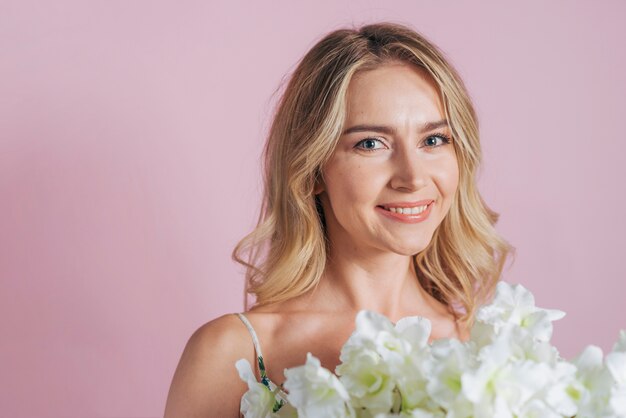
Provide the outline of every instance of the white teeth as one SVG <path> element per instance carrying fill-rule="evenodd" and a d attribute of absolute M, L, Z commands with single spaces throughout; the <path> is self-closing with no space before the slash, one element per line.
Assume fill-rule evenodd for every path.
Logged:
<path fill-rule="evenodd" d="M 427 205 L 423 205 L 423 206 L 414 207 L 410 208 L 397 208 L 393 207 L 385 208 L 388 210 L 395 213 L 404 214 L 408 215 L 409 214 L 413 215 L 422 213 L 427 207 Z"/>

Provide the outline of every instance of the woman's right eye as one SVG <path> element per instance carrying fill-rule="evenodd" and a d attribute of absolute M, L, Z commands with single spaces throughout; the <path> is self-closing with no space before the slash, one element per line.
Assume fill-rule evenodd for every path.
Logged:
<path fill-rule="evenodd" d="M 367 138 L 358 142 L 355 146 L 355 148 L 358 148 L 362 150 L 368 151 L 372 151 L 382 148 L 380 147 L 384 147 L 384 143 L 379 139 L 375 138 Z M 378 148 L 377 145 L 381 145 Z"/>

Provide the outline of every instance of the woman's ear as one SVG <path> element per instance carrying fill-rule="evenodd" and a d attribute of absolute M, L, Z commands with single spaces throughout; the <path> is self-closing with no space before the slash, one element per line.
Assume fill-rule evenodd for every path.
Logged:
<path fill-rule="evenodd" d="M 321 174 L 318 170 L 315 180 L 314 191 L 314 195 L 317 195 L 325 191 L 325 185 Z"/>
<path fill-rule="evenodd" d="M 324 187 L 323 183 L 321 181 L 317 181 L 315 185 L 314 191 L 314 195 L 317 195 L 321 193 L 325 190 Z"/>

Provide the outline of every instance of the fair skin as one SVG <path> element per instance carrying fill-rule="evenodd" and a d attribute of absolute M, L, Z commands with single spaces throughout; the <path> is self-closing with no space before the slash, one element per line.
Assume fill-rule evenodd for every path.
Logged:
<path fill-rule="evenodd" d="M 305 294 L 281 303 L 254 308 L 246 314 L 258 334 L 269 378 L 279 384 L 284 381 L 283 369 L 303 364 L 309 351 L 319 358 L 323 366 L 333 371 L 339 363 L 340 348 L 354 330 L 354 317 L 359 310 L 368 309 L 384 314 L 393 322 L 407 316 L 419 315 L 430 319 L 433 325 L 431 340 L 447 337 L 468 339 L 468 331 L 459 327 L 450 310 L 426 292 L 417 282 L 411 256 L 424 250 L 449 209 L 458 185 L 458 165 L 449 127 L 431 125 L 446 118 L 436 83 L 423 70 L 398 63 L 389 63 L 376 69 L 355 74 L 349 86 L 344 131 L 315 191 L 321 199 L 326 218 L 330 248 L 327 266 L 317 288 Z M 166 406 L 165 417 L 239 417 L 239 402 L 247 387 L 239 378 L 234 366 L 236 359 L 245 358 L 255 365 L 254 349 L 248 331 L 235 315 L 225 315 L 199 328 L 188 342 L 174 377 Z M 382 212 L 389 203 L 425 201 L 432 201 L 429 214 L 422 222 L 408 223 Z"/>

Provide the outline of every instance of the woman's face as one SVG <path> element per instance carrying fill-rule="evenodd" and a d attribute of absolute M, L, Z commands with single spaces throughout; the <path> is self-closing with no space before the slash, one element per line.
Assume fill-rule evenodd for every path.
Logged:
<path fill-rule="evenodd" d="M 356 74 L 351 81 L 348 91 L 346 120 L 342 135 L 330 160 L 323 170 L 323 181 L 317 188 L 324 209 L 329 237 L 332 247 L 338 251 L 347 250 L 366 251 L 376 250 L 408 255 L 414 255 L 426 248 L 450 207 L 458 184 L 459 171 L 454 147 L 437 86 L 424 70 L 403 64 L 394 63 Z"/>

